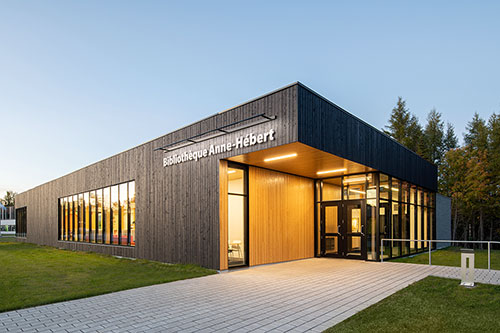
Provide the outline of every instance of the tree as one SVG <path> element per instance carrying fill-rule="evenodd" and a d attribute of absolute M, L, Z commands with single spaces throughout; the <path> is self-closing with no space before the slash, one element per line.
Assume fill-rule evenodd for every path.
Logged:
<path fill-rule="evenodd" d="M 1 200 L 3 205 L 6 206 L 14 206 L 15 204 L 15 197 L 17 194 L 16 192 L 12 191 L 7 191 L 6 194 L 2 200 Z"/>
<path fill-rule="evenodd" d="M 429 113 L 427 117 L 427 123 L 424 130 L 424 138 L 423 140 L 425 145 L 422 149 L 422 154 L 424 158 L 433 163 L 439 166 L 442 156 L 444 152 L 444 125 L 441 119 L 441 115 L 434 107 Z"/>
<path fill-rule="evenodd" d="M 406 106 L 406 101 L 401 98 L 403 97 L 399 97 L 396 105 L 392 110 L 389 121 L 389 125 L 385 126 L 386 130 L 384 132 L 408 148 L 416 152 L 420 151 L 420 144 L 422 136 L 422 129 L 418 121 L 417 117 L 411 114 Z"/>
<path fill-rule="evenodd" d="M 446 132 L 443 139 L 443 143 L 444 151 L 445 153 L 451 149 L 454 149 L 458 147 L 458 139 L 455 134 L 454 127 L 451 123 L 448 122 L 446 128 Z"/>
<path fill-rule="evenodd" d="M 468 123 L 466 128 L 467 132 L 464 135 L 464 141 L 466 146 L 470 146 L 472 150 L 478 151 L 476 150 L 485 151 L 488 147 L 488 129 L 484 120 L 476 113 L 475 113 L 471 122 Z"/>

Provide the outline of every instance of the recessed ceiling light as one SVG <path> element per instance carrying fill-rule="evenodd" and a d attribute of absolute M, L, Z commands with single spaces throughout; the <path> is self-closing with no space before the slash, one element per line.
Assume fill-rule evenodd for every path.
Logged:
<path fill-rule="evenodd" d="M 317 175 L 327 174 L 330 173 L 334 173 L 347 171 L 347 169 L 345 168 L 343 168 L 341 169 L 328 170 L 322 171 L 317 172 Z"/>
<path fill-rule="evenodd" d="M 288 158 L 295 157 L 298 155 L 296 153 L 285 155 L 269 158 L 264 159 L 264 162 L 268 162 L 278 160 Z"/>

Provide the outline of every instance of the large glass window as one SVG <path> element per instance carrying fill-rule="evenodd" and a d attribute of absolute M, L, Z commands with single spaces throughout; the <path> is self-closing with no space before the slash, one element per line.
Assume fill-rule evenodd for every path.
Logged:
<path fill-rule="evenodd" d="M 399 211 L 400 205 L 398 202 L 392 201 L 392 207 L 391 211 L 392 219 L 391 217 L 392 233 L 392 237 L 390 238 L 397 239 L 401 239 L 400 228 L 400 216 Z M 401 255 L 400 251 L 401 241 L 393 241 L 391 242 L 392 246 L 392 255 L 393 257 Z"/>
<path fill-rule="evenodd" d="M 131 246 L 135 246 L 135 214 L 136 216 L 135 207 L 135 182 L 130 182 L 129 185 L 129 195 L 130 215 L 130 244 Z"/>
<path fill-rule="evenodd" d="M 128 227 L 129 222 L 128 213 L 129 215 L 128 206 L 128 187 L 126 183 L 120 185 L 119 189 L 120 205 L 120 216 L 121 220 L 120 221 L 121 225 L 120 230 L 120 245 L 129 245 L 128 235 L 129 225 Z"/>
<path fill-rule="evenodd" d="M 64 198 L 64 217 L 65 231 L 63 236 L 63 240 L 68 240 L 69 234 L 69 229 L 68 210 L 68 198 Z"/>
<path fill-rule="evenodd" d="M 96 227 L 96 193 L 97 192 L 94 191 L 90 192 L 90 221 L 91 219 L 90 228 L 91 229 L 90 236 L 90 242 L 95 243 L 96 241 L 96 235 L 97 231 Z"/>
<path fill-rule="evenodd" d="M 364 175 L 359 175 L 344 177 L 343 181 L 344 191 L 344 200 L 363 199 L 366 197 L 366 175 L 362 174 Z"/>
<path fill-rule="evenodd" d="M 111 218 L 112 224 L 112 244 L 119 244 L 119 217 L 118 186 L 112 186 L 111 189 L 111 206 L 112 214 Z"/>
<path fill-rule="evenodd" d="M 367 253 L 367 259 L 375 260 L 379 259 L 381 239 L 398 239 L 427 240 L 435 238 L 435 194 L 412 184 L 381 173 L 367 173 L 365 174 L 349 175 L 316 181 L 316 203 L 317 246 L 316 251 L 317 255 L 321 255 L 320 220 L 321 203 L 327 201 L 353 200 L 366 199 L 365 237 Z M 428 247 L 428 242 L 406 241 L 393 241 L 385 240 L 384 245 L 384 257 L 391 258 L 423 251 Z M 325 239 L 326 244 L 332 240 Z"/>
<path fill-rule="evenodd" d="M 136 212 L 135 199 L 135 181 L 126 183 L 65 197 L 59 199 L 59 240 L 75 241 L 91 243 L 98 243 L 135 246 L 135 216 Z"/>
<path fill-rule="evenodd" d="M 239 266 L 247 264 L 247 256 L 246 252 L 247 246 L 247 201 L 248 197 L 247 192 L 247 181 L 246 168 L 231 164 L 228 168 L 227 174 L 228 178 L 228 266 L 231 267 Z"/>
<path fill-rule="evenodd" d="M 366 229 L 367 251 L 367 260 L 374 260 L 377 258 L 376 249 L 377 245 L 376 240 L 377 234 L 376 225 L 376 200 L 372 199 L 373 200 L 367 200 L 366 209 Z"/>
<path fill-rule="evenodd" d="M 72 197 L 68 197 L 68 206 L 69 224 L 69 236 L 68 240 L 73 241 L 74 239 L 74 235 L 73 216 L 73 202 Z"/>
<path fill-rule="evenodd" d="M 103 233 L 103 227 L 104 229 L 103 220 L 104 215 L 103 212 L 103 191 L 104 190 L 100 189 L 96 191 L 97 199 L 97 243 L 102 243 L 104 242 Z"/>
<path fill-rule="evenodd" d="M 103 195 L 103 200 L 104 222 L 104 226 L 103 230 L 104 242 L 106 244 L 110 244 L 111 242 L 111 187 L 107 187 L 103 189 L 104 194 Z"/>
<path fill-rule="evenodd" d="M 84 193 L 84 212 L 85 210 L 84 219 L 84 241 L 89 243 L 90 239 L 90 211 L 89 192 L 85 192 L 87 193 Z"/>
<path fill-rule="evenodd" d="M 410 214 L 410 226 L 409 224 L 410 230 L 410 239 L 415 241 L 416 237 L 416 212 L 415 205 L 410 205 L 410 210 L 409 208 Z M 415 253 L 417 248 L 416 242 L 412 241 L 410 243 L 410 251 L 411 253 Z"/>
<path fill-rule="evenodd" d="M 78 240 L 80 241 L 84 241 L 84 219 L 83 200 L 83 194 L 79 194 L 78 197 Z"/>

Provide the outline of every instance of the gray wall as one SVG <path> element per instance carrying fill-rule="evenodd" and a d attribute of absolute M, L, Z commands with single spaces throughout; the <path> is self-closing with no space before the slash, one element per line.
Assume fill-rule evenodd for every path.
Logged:
<path fill-rule="evenodd" d="M 438 194 L 436 194 L 436 234 L 437 240 L 451 240 L 451 198 Z M 436 247 L 441 248 L 446 247 L 452 245 L 449 243 L 438 243 Z"/>

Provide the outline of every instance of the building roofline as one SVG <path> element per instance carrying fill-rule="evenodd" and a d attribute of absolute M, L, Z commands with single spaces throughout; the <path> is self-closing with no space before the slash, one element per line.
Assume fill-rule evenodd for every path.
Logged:
<path fill-rule="evenodd" d="M 216 116 L 243 106 L 267 97 L 294 86 L 300 86 L 321 99 L 362 123 L 370 127 L 393 141 L 411 153 L 416 155 L 425 161 L 435 166 L 435 164 L 428 161 L 422 157 L 400 143 L 379 129 L 373 126 L 341 107 L 319 94 L 299 81 L 294 82 L 259 96 L 246 101 L 237 105 L 211 115 L 205 117 L 199 120 L 176 129 L 157 137 L 135 146 L 94 162 L 56 178 L 35 186 L 20 193 L 23 193 L 52 182 L 60 178 L 67 176 L 104 161 L 142 146 L 146 145 L 162 138 L 168 135 L 179 131 Z M 153 147 L 154 149 L 158 147 Z"/>

